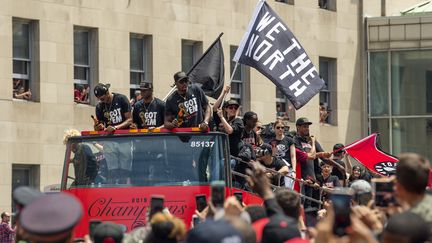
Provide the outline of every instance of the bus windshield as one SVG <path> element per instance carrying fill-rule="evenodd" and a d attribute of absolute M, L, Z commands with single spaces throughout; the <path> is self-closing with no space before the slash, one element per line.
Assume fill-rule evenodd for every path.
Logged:
<path fill-rule="evenodd" d="M 76 137 L 69 139 L 67 145 L 63 183 L 62 188 L 110 187 L 127 186 L 159 186 L 182 185 L 207 185 L 216 180 L 225 180 L 225 162 L 222 136 L 215 134 L 159 134 L 155 135 Z"/>

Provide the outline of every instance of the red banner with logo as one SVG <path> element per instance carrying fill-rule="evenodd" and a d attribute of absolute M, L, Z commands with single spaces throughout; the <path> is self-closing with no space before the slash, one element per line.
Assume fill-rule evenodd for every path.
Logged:
<path fill-rule="evenodd" d="M 369 136 L 362 139 L 344 147 L 345 151 L 352 157 L 354 158 L 370 170 L 375 173 L 385 176 L 387 176 L 395 173 L 397 163 L 399 159 L 380 150 L 377 144 L 378 136 L 380 134 L 374 133 Z"/>

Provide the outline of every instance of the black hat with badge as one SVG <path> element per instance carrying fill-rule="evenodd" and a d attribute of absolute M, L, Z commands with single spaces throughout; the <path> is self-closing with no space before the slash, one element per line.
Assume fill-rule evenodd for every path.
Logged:
<path fill-rule="evenodd" d="M 298 119 L 297 118 L 296 125 L 297 126 L 305 125 L 310 125 L 313 123 L 311 122 L 307 119 L 308 118 L 302 117 Z"/>
<path fill-rule="evenodd" d="M 94 91 L 94 93 L 96 97 L 100 97 L 104 95 L 109 91 L 110 85 L 111 84 L 107 84 L 99 83 L 95 86 Z"/>
<path fill-rule="evenodd" d="M 145 81 L 144 81 L 140 83 L 140 89 L 142 90 L 153 89 L 153 84 L 149 82 Z"/>
<path fill-rule="evenodd" d="M 302 237 L 299 230 L 297 221 L 292 218 L 283 215 L 277 214 L 270 217 L 268 223 L 264 227 L 262 234 L 262 243 L 266 243 L 283 242 L 298 237 Z"/>
<path fill-rule="evenodd" d="M 223 108 L 225 108 L 229 106 L 236 106 L 238 108 L 240 106 L 238 102 L 236 100 L 230 99 L 232 100 L 225 101 L 223 105 Z"/>
<path fill-rule="evenodd" d="M 94 229 L 94 234 L 92 235 L 93 241 L 95 243 L 101 243 L 108 242 L 117 243 L 121 243 L 124 236 L 124 232 L 121 226 L 117 224 L 110 222 L 104 222 L 100 224 Z"/>
<path fill-rule="evenodd" d="M 20 222 L 22 227 L 28 235 L 28 239 L 31 241 L 40 242 L 55 242 L 64 240 L 71 236 L 73 229 L 79 221 L 81 219 L 83 211 L 80 202 L 74 197 L 65 193 L 56 193 L 54 194 L 47 194 L 34 201 L 25 207 L 20 216 Z"/>
<path fill-rule="evenodd" d="M 175 83 L 176 83 L 182 80 L 187 79 L 188 79 L 188 77 L 185 72 L 181 71 L 174 74 L 174 76 Z"/>

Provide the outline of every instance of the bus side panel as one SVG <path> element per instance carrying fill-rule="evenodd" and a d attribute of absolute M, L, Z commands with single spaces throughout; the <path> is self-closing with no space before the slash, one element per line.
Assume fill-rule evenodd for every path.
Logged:
<path fill-rule="evenodd" d="M 173 215 L 183 220 L 189 229 L 193 213 L 196 209 L 195 200 L 195 195 L 200 194 L 206 194 L 208 199 L 210 192 L 210 186 L 156 186 L 152 187 L 140 187 L 118 188 L 77 188 L 64 191 L 77 197 L 82 203 L 84 215 L 81 221 L 75 229 L 75 233 L 76 237 L 82 237 L 89 232 L 89 220 L 111 221 L 126 226 L 127 231 L 146 225 L 147 208 L 149 208 L 152 195 L 163 195 L 165 198 L 164 206 L 168 208 Z"/>

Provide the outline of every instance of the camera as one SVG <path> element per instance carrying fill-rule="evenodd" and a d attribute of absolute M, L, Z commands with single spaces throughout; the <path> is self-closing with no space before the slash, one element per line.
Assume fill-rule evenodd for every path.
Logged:
<path fill-rule="evenodd" d="M 338 236 L 342 236 L 347 234 L 345 229 L 351 225 L 351 221 L 350 214 L 351 212 L 350 205 L 353 193 L 352 189 L 341 188 L 337 188 L 331 193 L 330 197 L 334 210 L 335 215 L 335 219 L 333 227 L 333 233 Z"/>
<path fill-rule="evenodd" d="M 374 197 L 375 205 L 378 207 L 387 207 L 390 205 L 396 205 L 397 203 L 396 199 L 394 195 L 394 191 L 393 188 L 394 184 L 392 180 L 388 178 L 373 178 L 372 181 L 372 186 L 375 193 L 375 199 Z"/>
<path fill-rule="evenodd" d="M 219 208 L 223 208 L 224 203 L 225 199 L 225 182 L 223 181 L 215 181 L 211 183 L 211 201 L 214 207 Z"/>

